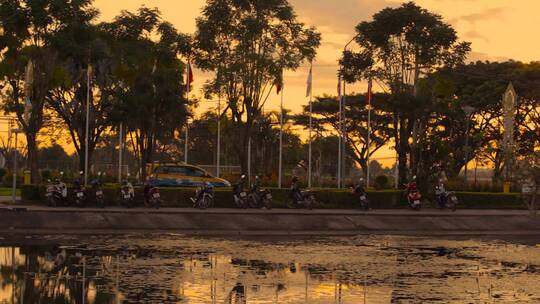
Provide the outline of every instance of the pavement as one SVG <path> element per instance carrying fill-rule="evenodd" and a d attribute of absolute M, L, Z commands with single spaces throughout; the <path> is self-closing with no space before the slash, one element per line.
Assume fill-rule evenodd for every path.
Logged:
<path fill-rule="evenodd" d="M 530 213 L 526 210 L 490 209 L 459 209 L 454 212 L 446 209 L 442 210 L 436 209 L 424 209 L 419 211 L 415 211 L 408 209 L 384 209 L 364 211 L 357 209 L 312 209 L 314 210 L 276 208 L 268 210 L 264 209 L 246 209 L 224 208 L 212 208 L 203 210 L 191 208 L 163 208 L 157 209 L 138 207 L 134 208 L 114 207 L 99 208 L 91 207 L 80 208 L 76 207 L 51 207 L 40 205 L 19 204 L 13 205 L 12 203 L 0 203 L 0 211 L 32 211 L 62 213 L 80 212 L 85 213 L 125 213 L 129 214 L 144 213 L 167 214 L 271 214 L 276 215 L 280 214 L 317 215 L 355 215 L 414 216 L 499 216 L 504 216 L 508 215 L 513 216 L 526 216 Z"/>
<path fill-rule="evenodd" d="M 365 211 L 342 209 L 316 209 L 312 210 L 294 209 L 273 209 L 269 210 L 251 209 L 226 209 L 216 208 L 204 210 L 185 208 L 163 208 L 159 209 L 139 208 L 130 209 L 117 207 L 99 208 L 48 207 L 40 205 L 4 204 L 0 205 L 0 237 L 15 234 L 105 234 L 146 233 L 175 233 L 191 235 L 257 235 L 261 236 L 290 235 L 324 236 L 333 235 L 359 235 L 374 234 L 448 236 L 470 235 L 486 236 L 515 235 L 540 237 L 540 217 L 531 217 L 525 210 L 458 210 L 454 212 L 448 210 L 426 209 L 419 211 L 404 209 L 389 209 Z"/>

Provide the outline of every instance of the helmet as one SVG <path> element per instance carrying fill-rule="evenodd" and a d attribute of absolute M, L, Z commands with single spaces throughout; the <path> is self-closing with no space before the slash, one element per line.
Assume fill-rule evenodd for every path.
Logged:
<path fill-rule="evenodd" d="M 259 178 L 258 174 L 257 176 L 256 174 L 255 179 L 258 180 Z"/>
<path fill-rule="evenodd" d="M 246 175 L 244 174 L 242 174 L 241 177 L 241 179 L 246 179 Z"/>
<path fill-rule="evenodd" d="M 127 183 L 128 183 L 126 179 L 123 179 L 121 183 L 123 185 L 127 185 Z"/>
<path fill-rule="evenodd" d="M 81 170 L 79 173 L 79 175 L 83 175 L 84 173 L 85 172 Z"/>
<path fill-rule="evenodd" d="M 412 178 L 412 180 L 416 180 L 416 176 L 415 174 Z"/>
<path fill-rule="evenodd" d="M 359 180 L 360 182 L 364 182 L 364 178 L 360 178 Z"/>
<path fill-rule="evenodd" d="M 60 180 L 57 178 L 55 178 L 54 181 L 56 183 L 60 183 Z"/>
<path fill-rule="evenodd" d="M 297 176 L 293 176 L 292 179 L 293 182 L 297 182 L 298 181 L 298 177 Z"/>

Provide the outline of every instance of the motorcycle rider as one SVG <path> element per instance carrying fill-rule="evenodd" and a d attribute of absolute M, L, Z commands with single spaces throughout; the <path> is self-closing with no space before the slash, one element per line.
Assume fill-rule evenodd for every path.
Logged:
<path fill-rule="evenodd" d="M 259 190 L 260 186 L 260 180 L 259 176 L 255 176 L 254 181 L 252 184 L 251 191 L 256 193 Z"/>
<path fill-rule="evenodd" d="M 240 197 L 241 193 L 245 191 L 247 181 L 246 176 L 245 174 L 242 174 L 237 182 L 232 185 L 233 189 L 233 198 L 234 202 L 238 207 L 247 208 L 247 202 L 243 199 Z"/>
<path fill-rule="evenodd" d="M 353 189 L 352 193 L 358 196 L 362 196 L 360 195 L 366 194 L 364 187 L 364 179 L 360 177 L 359 182 Z"/>
<path fill-rule="evenodd" d="M 435 188 L 435 192 L 436 198 L 440 208 L 444 208 L 444 207 L 446 204 L 447 197 L 446 196 L 446 190 L 442 179 L 439 179 L 439 183 L 437 184 Z"/>
<path fill-rule="evenodd" d="M 407 184 L 406 189 L 407 195 L 411 194 L 410 193 L 418 191 L 417 186 L 416 180 L 416 176 L 413 176 L 412 180 L 411 182 Z"/>
<path fill-rule="evenodd" d="M 293 175 L 291 185 L 291 190 L 290 195 L 294 202 L 297 203 L 302 200 L 302 194 L 298 177 Z"/>
<path fill-rule="evenodd" d="M 359 198 L 360 201 L 362 206 L 361 206 L 364 210 L 368 210 L 370 209 L 366 198 L 367 194 L 364 187 L 364 179 L 360 178 L 359 182 L 356 186 L 352 188 L 352 193 Z"/>
<path fill-rule="evenodd" d="M 233 184 L 233 192 L 234 194 L 238 194 L 243 191 L 246 187 L 247 180 L 245 174 L 242 174 L 240 177 L 239 181 L 237 183 Z"/>
<path fill-rule="evenodd" d="M 126 179 L 123 179 L 121 183 L 121 187 L 122 189 L 127 188 L 127 193 L 131 196 L 129 197 L 134 198 L 134 188 L 132 184 Z"/>

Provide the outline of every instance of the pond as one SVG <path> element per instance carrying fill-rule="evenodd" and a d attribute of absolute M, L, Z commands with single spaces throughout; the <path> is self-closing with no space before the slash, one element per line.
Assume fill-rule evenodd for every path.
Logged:
<path fill-rule="evenodd" d="M 168 234 L 141 236 L 28 236 L 12 240 L 0 239 L 0 303 L 444 303 L 476 303 L 493 302 L 516 303 L 540 303 L 540 247 L 533 241 L 524 243 L 483 239 L 451 239 L 386 236 L 371 236 L 316 238 L 205 238 Z"/>

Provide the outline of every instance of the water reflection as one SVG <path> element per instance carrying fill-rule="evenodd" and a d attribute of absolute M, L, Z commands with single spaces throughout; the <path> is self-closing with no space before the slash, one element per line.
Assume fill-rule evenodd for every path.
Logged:
<path fill-rule="evenodd" d="M 256 240 L 234 240 L 191 238 L 169 235 L 158 237 L 96 237 L 84 240 L 52 237 L 45 239 L 25 240 L 24 245 L 0 247 L 0 303 L 247 303 L 391 303 L 414 302 L 444 303 L 453 302 L 540 302 L 540 247 L 500 242 L 437 240 L 423 238 L 381 237 L 338 238 L 264 242 Z"/>

